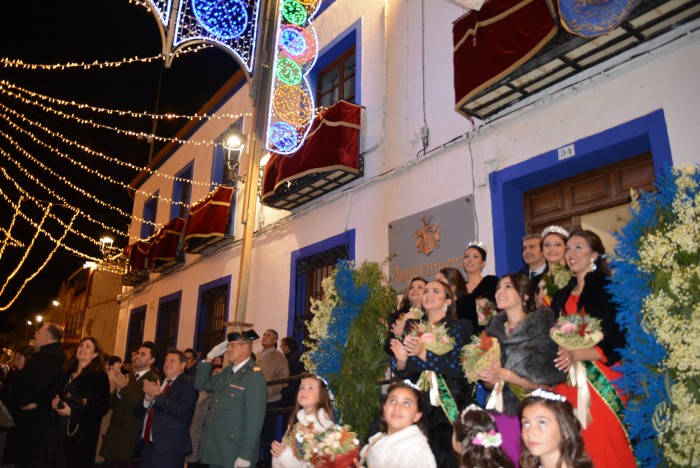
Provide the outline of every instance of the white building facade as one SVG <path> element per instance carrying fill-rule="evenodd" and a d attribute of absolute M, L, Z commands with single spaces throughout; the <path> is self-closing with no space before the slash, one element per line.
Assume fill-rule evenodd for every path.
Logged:
<path fill-rule="evenodd" d="M 325 252 L 358 260 L 381 261 L 391 254 L 387 231 L 391 222 L 460 198 L 469 197 L 474 201 L 475 233 L 490 253 L 485 273 L 501 275 L 521 268 L 520 237 L 548 215 L 532 211 L 537 201 L 538 189 L 559 183 L 575 197 L 583 175 L 645 154 L 657 175 L 668 165 L 698 164 L 700 108 L 700 60 L 699 19 L 691 20 L 653 40 L 511 106 L 484 120 L 469 120 L 455 110 L 452 23 L 467 12 L 458 1 L 337 0 L 324 5 L 314 22 L 319 42 L 318 71 L 348 50 L 355 49 L 354 101 L 364 107 L 360 135 L 360 151 L 365 163 L 362 177 L 289 212 L 259 205 L 245 320 L 254 324 L 259 334 L 272 327 L 282 336 L 302 333 L 301 312 L 318 276 L 328 270 L 304 263 Z M 114 353 L 122 355 L 143 339 L 182 349 L 192 347 L 205 352 L 214 338 L 205 336 L 213 324 L 234 320 L 241 245 L 240 207 L 243 193 L 240 181 L 234 196 L 236 211 L 230 232 L 233 241 L 206 254 L 184 254 L 184 260 L 168 272 L 153 273 L 141 284 L 123 289 Z M 181 144 L 154 162 L 156 171 L 174 176 L 192 174 L 190 201 L 202 199 L 218 181 L 221 151 L 210 146 Z M 177 182 L 151 174 L 136 181 L 131 235 L 143 237 L 142 219 L 152 216 L 158 225 L 167 224 L 175 212 L 166 199 L 177 199 Z M 215 107 L 216 113 L 245 114 L 252 111 L 248 85 L 242 77 Z M 220 140 L 235 121 L 214 119 L 198 125 L 187 137 L 193 141 Z M 573 213 L 565 200 L 551 209 Z M 251 118 L 243 117 L 242 130 L 250 134 Z M 423 152 L 424 127 L 428 129 L 428 144 Z M 474 240 L 465 232 L 464 244 Z M 241 168 L 248 156 L 243 150 Z"/>

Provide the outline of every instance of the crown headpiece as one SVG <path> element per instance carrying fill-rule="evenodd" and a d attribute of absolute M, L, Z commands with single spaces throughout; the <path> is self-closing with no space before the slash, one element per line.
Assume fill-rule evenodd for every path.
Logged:
<path fill-rule="evenodd" d="M 554 401 L 565 402 L 568 400 L 564 396 L 560 395 L 538 388 L 529 394 L 528 397 L 538 397 L 544 399 Z"/>
<path fill-rule="evenodd" d="M 475 240 L 470 242 L 465 246 L 465 250 L 466 250 L 471 247 L 477 247 L 485 250 L 485 248 L 483 242 Z"/>
<path fill-rule="evenodd" d="M 422 391 L 420 387 L 412 382 L 408 379 L 406 379 L 402 381 L 402 382 L 417 391 L 420 392 Z"/>
<path fill-rule="evenodd" d="M 325 387 L 328 392 L 329 397 L 332 403 L 333 401 L 334 403 L 334 395 L 331 390 L 328 381 L 320 375 L 316 374 L 314 376 L 323 383 Z"/>
<path fill-rule="evenodd" d="M 547 235 L 551 233 L 556 233 L 568 238 L 570 234 L 569 233 L 568 231 L 560 226 L 556 225 L 550 225 L 543 230 L 541 234 L 541 238 L 543 238 Z"/>

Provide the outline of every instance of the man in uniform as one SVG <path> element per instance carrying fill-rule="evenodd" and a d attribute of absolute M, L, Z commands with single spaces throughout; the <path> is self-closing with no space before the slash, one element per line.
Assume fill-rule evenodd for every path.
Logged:
<path fill-rule="evenodd" d="M 206 360 L 199 363 L 196 375 L 195 385 L 196 389 L 214 392 L 214 398 L 205 417 L 205 424 L 201 431 L 199 455 L 202 462 L 209 464 L 210 468 L 245 468 L 254 466 L 258 458 L 258 445 L 266 409 L 266 381 L 261 369 L 254 364 L 252 342 L 259 337 L 249 324 L 235 323 L 235 330 L 227 335 L 227 340 L 213 348 L 207 355 Z M 211 362 L 225 351 L 226 368 L 215 376 L 210 376 Z"/>

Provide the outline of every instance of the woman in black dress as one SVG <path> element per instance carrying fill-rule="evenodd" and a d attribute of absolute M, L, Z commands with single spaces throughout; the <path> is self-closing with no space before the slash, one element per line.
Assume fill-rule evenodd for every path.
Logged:
<path fill-rule="evenodd" d="M 52 402 L 54 412 L 48 434 L 44 464 L 49 467 L 64 468 L 95 467 L 96 450 L 102 418 L 108 410 L 110 386 L 108 377 L 104 369 L 104 356 L 101 345 L 95 338 L 87 337 L 80 341 L 74 355 L 66 361 L 60 390 Z"/>
<path fill-rule="evenodd" d="M 463 267 L 467 277 L 466 288 L 467 293 L 460 299 L 468 315 L 477 317 L 477 322 L 475 326 L 475 333 L 480 333 L 487 325 L 491 317 L 488 314 L 489 310 L 494 316 L 496 311 L 495 296 L 496 287 L 498 282 L 498 277 L 494 275 L 481 275 L 486 264 L 487 252 L 479 245 L 471 244 L 466 247 L 463 262 Z M 458 309 L 460 305 L 458 300 Z"/>

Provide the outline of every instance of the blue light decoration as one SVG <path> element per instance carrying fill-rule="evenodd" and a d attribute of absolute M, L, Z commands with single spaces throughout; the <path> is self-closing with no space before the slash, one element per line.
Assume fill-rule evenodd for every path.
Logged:
<path fill-rule="evenodd" d="M 308 82 L 308 75 L 316 61 L 318 48 L 316 34 L 311 20 L 319 8 L 321 0 L 284 0 L 277 14 L 277 36 L 273 62 L 273 74 L 271 82 L 270 97 L 265 145 L 265 149 L 278 154 L 289 155 L 295 152 L 301 147 L 308 132 L 314 116 L 314 98 Z"/>
<path fill-rule="evenodd" d="M 255 57 L 255 47 L 258 30 L 258 18 L 261 0 L 144 0 L 156 18 L 163 42 L 163 53 L 166 57 L 166 67 L 170 66 L 174 58 L 182 50 L 206 43 L 214 44 L 229 53 L 239 62 L 249 78 L 253 73 L 253 65 Z"/>
<path fill-rule="evenodd" d="M 195 16 L 205 29 L 212 35 L 224 39 L 233 39 L 238 37 L 244 32 L 248 25 L 248 15 L 244 4 L 238 0 L 220 0 L 216 1 L 206 0 L 192 0 L 192 6 Z"/>

